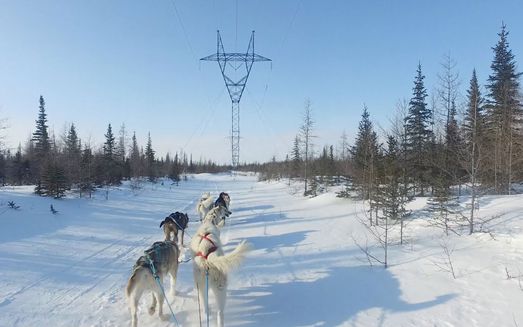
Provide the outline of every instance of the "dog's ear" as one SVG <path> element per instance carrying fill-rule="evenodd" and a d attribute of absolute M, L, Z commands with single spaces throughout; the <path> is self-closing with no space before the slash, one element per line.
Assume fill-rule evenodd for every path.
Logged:
<path fill-rule="evenodd" d="M 159 227 L 161 228 L 164 224 L 165 222 L 165 220 L 161 222 Z"/>

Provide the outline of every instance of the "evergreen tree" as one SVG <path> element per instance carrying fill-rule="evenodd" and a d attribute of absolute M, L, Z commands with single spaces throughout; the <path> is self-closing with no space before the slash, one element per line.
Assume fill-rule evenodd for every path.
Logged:
<path fill-rule="evenodd" d="M 33 135 L 32 141 L 34 142 L 34 175 L 36 184 L 35 191 L 36 194 L 42 195 L 42 168 L 47 162 L 49 155 L 51 146 L 48 132 L 47 119 L 47 115 L 45 111 L 45 101 L 42 95 L 41 97 L 40 95 L 39 104 L 40 102 L 38 119 L 36 121 L 36 129 Z"/>
<path fill-rule="evenodd" d="M 180 180 L 181 167 L 180 166 L 178 154 L 176 153 L 173 161 L 168 175 L 171 180 L 178 185 L 178 184 Z"/>
<path fill-rule="evenodd" d="M 42 175 L 42 194 L 47 196 L 51 196 L 55 198 L 60 198 L 64 196 L 68 186 L 67 180 L 64 168 L 55 160 L 49 160 L 47 164 L 44 167 Z"/>
<path fill-rule="evenodd" d="M 11 169 L 10 174 L 12 181 L 13 185 L 22 185 L 28 182 L 29 168 L 28 163 L 23 157 L 21 144 L 20 143 L 11 164 Z"/>
<path fill-rule="evenodd" d="M 464 137 L 463 168 L 467 173 L 471 188 L 470 214 L 468 218 L 470 235 L 474 232 L 475 210 L 477 197 L 479 196 L 478 187 L 478 183 L 482 173 L 484 164 L 483 163 L 485 154 L 483 152 L 486 148 L 484 141 L 484 120 L 483 99 L 480 91 L 475 69 L 474 68 L 467 95 L 467 105 L 463 124 L 462 128 Z"/>
<path fill-rule="evenodd" d="M 109 185 L 113 185 L 121 183 L 122 173 L 116 157 L 115 148 L 115 138 L 112 132 L 111 124 L 109 124 L 107 131 L 105 135 L 106 140 L 103 146 L 103 160 L 102 167 L 98 167 L 104 172 L 102 174 L 104 177 L 103 183 Z"/>
<path fill-rule="evenodd" d="M 404 208 L 409 200 L 406 193 L 406 188 L 402 184 L 402 180 L 401 155 L 400 149 L 397 141 L 393 136 L 389 136 L 387 140 L 387 149 L 384 155 L 383 173 L 378 191 L 378 204 L 382 211 L 382 218 L 389 220 L 393 223 L 400 223 L 400 243 L 403 244 L 404 234 L 404 221 L 409 212 Z"/>
<path fill-rule="evenodd" d="M 449 179 L 449 184 L 454 185 L 459 183 L 461 178 L 463 175 L 461 168 L 461 156 L 463 147 L 463 143 L 456 117 L 456 106 L 453 100 L 448 116 L 448 121 L 446 125 L 445 142 L 445 158 L 446 160 L 444 168 Z"/>
<path fill-rule="evenodd" d="M 135 132 L 133 132 L 132 141 L 130 152 L 130 157 L 131 177 L 132 177 L 136 178 L 141 176 L 142 174 L 140 149 L 138 145 L 136 136 Z"/>
<path fill-rule="evenodd" d="M 95 188 L 94 185 L 94 157 L 91 148 L 87 145 L 85 145 L 81 155 L 80 170 L 80 196 L 82 196 L 82 193 L 88 193 L 90 198 Z"/>
<path fill-rule="evenodd" d="M 489 75 L 487 87 L 488 93 L 488 99 L 486 115 L 486 125 L 489 144 L 487 151 L 491 154 L 488 165 L 491 173 L 485 176 L 493 176 L 488 182 L 498 193 L 511 192 L 511 185 L 514 179 L 514 169 L 518 159 L 521 160 L 521 143 L 522 133 L 521 126 L 523 114 L 520 100 L 519 81 L 520 73 L 516 71 L 516 63 L 508 42 L 508 32 L 504 23 L 499 34 L 500 39 L 494 48 L 494 58 L 491 64 L 492 73 Z"/>
<path fill-rule="evenodd" d="M 41 162 L 46 159 L 50 151 L 50 140 L 48 132 L 47 119 L 47 115 L 45 109 L 45 101 L 42 95 L 39 99 L 39 113 L 38 118 L 36 121 L 36 129 L 33 134 L 34 148 L 35 153 L 37 157 Z"/>
<path fill-rule="evenodd" d="M 421 65 L 419 63 L 414 83 L 413 92 L 413 96 L 409 103 L 409 108 L 407 116 L 405 120 L 406 137 L 405 138 L 406 142 L 405 146 L 407 151 L 407 162 L 409 162 L 410 167 L 415 183 L 419 187 L 421 195 L 424 195 L 424 187 L 428 184 L 428 180 L 430 175 L 430 164 L 426 158 L 430 158 L 431 142 L 433 139 L 433 132 L 431 128 L 432 117 L 432 112 L 429 110 L 425 101 L 427 94 L 423 81 L 425 77 L 422 73 Z"/>
<path fill-rule="evenodd" d="M 111 124 L 109 124 L 105 136 L 106 140 L 104 143 L 103 148 L 104 158 L 105 156 L 107 160 L 112 160 L 114 155 L 115 145 L 115 138 L 112 132 L 112 129 Z"/>
<path fill-rule="evenodd" d="M 75 126 L 73 122 L 70 127 L 65 140 L 65 146 L 64 150 L 66 175 L 68 179 L 72 184 L 76 184 L 80 182 L 80 172 L 81 150 L 81 144 L 77 134 Z"/>
<path fill-rule="evenodd" d="M 376 132 L 374 130 L 367 107 L 365 105 L 358 129 L 358 133 L 356 137 L 355 144 L 351 149 L 353 161 L 353 171 L 354 169 L 353 184 L 358 190 L 363 199 L 370 200 L 376 187 L 377 169 L 377 162 L 379 149 Z"/>
<path fill-rule="evenodd" d="M 294 141 L 291 156 L 292 154 L 292 162 L 291 177 L 295 178 L 300 176 L 300 175 L 302 160 L 300 152 L 300 140 L 298 135 L 296 135 Z"/>
<path fill-rule="evenodd" d="M 155 152 L 152 147 L 152 143 L 150 135 L 150 133 L 148 133 L 148 139 L 145 152 L 146 166 L 147 175 L 150 181 L 155 181 L 157 176 L 156 177 L 155 156 Z"/>

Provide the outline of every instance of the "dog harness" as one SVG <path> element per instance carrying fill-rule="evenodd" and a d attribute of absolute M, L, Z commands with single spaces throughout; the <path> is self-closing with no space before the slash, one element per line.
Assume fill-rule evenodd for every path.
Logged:
<path fill-rule="evenodd" d="M 200 240 L 204 240 L 204 239 L 211 243 L 213 246 L 211 247 L 206 255 L 201 251 L 200 251 L 195 255 L 198 256 L 199 256 L 207 260 L 208 256 L 212 253 L 218 249 L 218 248 L 214 242 L 213 240 L 208 237 L 211 233 L 207 233 L 204 235 L 197 235 L 202 239 Z M 201 241 L 200 242 L 201 244 Z"/>

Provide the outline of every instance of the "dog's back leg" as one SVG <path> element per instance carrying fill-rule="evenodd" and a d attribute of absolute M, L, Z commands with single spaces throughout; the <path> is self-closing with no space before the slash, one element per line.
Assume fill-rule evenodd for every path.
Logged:
<path fill-rule="evenodd" d="M 193 265 L 193 271 L 194 279 L 198 294 L 197 302 L 199 306 L 199 311 L 201 307 L 202 309 L 203 307 L 203 315 L 205 316 L 207 311 L 205 293 L 206 284 L 205 283 L 205 272 L 198 267 L 197 265 Z"/>
<path fill-rule="evenodd" d="M 151 315 L 153 315 L 156 309 L 157 301 L 155 294 L 155 292 L 153 292 L 152 295 L 152 303 L 148 310 L 148 313 Z"/>
<path fill-rule="evenodd" d="M 127 290 L 127 294 L 129 302 L 129 306 L 131 314 L 131 326 L 133 327 L 137 327 L 137 310 L 139 302 L 140 299 L 143 292 L 144 291 L 142 287 L 136 283 L 136 280 L 131 279 L 128 286 Z"/>
<path fill-rule="evenodd" d="M 169 295 L 173 300 L 176 295 L 176 277 L 178 273 L 178 269 L 171 269 L 170 273 L 169 271 L 169 276 L 171 279 L 171 288 L 169 292 Z"/>
<path fill-rule="evenodd" d="M 226 296 L 227 290 L 226 286 L 218 286 L 213 288 L 213 290 L 215 294 L 217 305 L 217 326 L 219 327 L 223 327 L 224 325 L 224 312 L 226 300 Z"/>
<path fill-rule="evenodd" d="M 169 318 L 169 316 L 163 314 L 163 303 L 165 298 L 162 290 L 159 285 L 156 286 L 158 286 L 154 292 L 153 292 L 155 295 L 158 301 L 158 315 L 161 320 L 168 320 Z M 163 278 L 160 278 L 160 284 L 163 285 Z"/>

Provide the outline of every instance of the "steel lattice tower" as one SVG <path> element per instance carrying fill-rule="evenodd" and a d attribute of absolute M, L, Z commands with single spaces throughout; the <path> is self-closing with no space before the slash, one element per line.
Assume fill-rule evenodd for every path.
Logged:
<path fill-rule="evenodd" d="M 248 48 L 246 53 L 225 53 L 219 30 L 217 32 L 217 51 L 216 53 L 200 59 L 203 61 L 217 61 L 218 63 L 224 80 L 232 102 L 232 120 L 231 139 L 232 161 L 232 166 L 236 168 L 239 163 L 240 141 L 240 109 L 239 104 L 254 62 L 263 61 L 272 61 L 269 59 L 254 53 L 254 30 L 252 32 Z M 228 76 L 226 72 L 227 66 L 237 72 L 242 66 L 245 70 L 243 76 L 239 80 L 235 81 Z"/>

